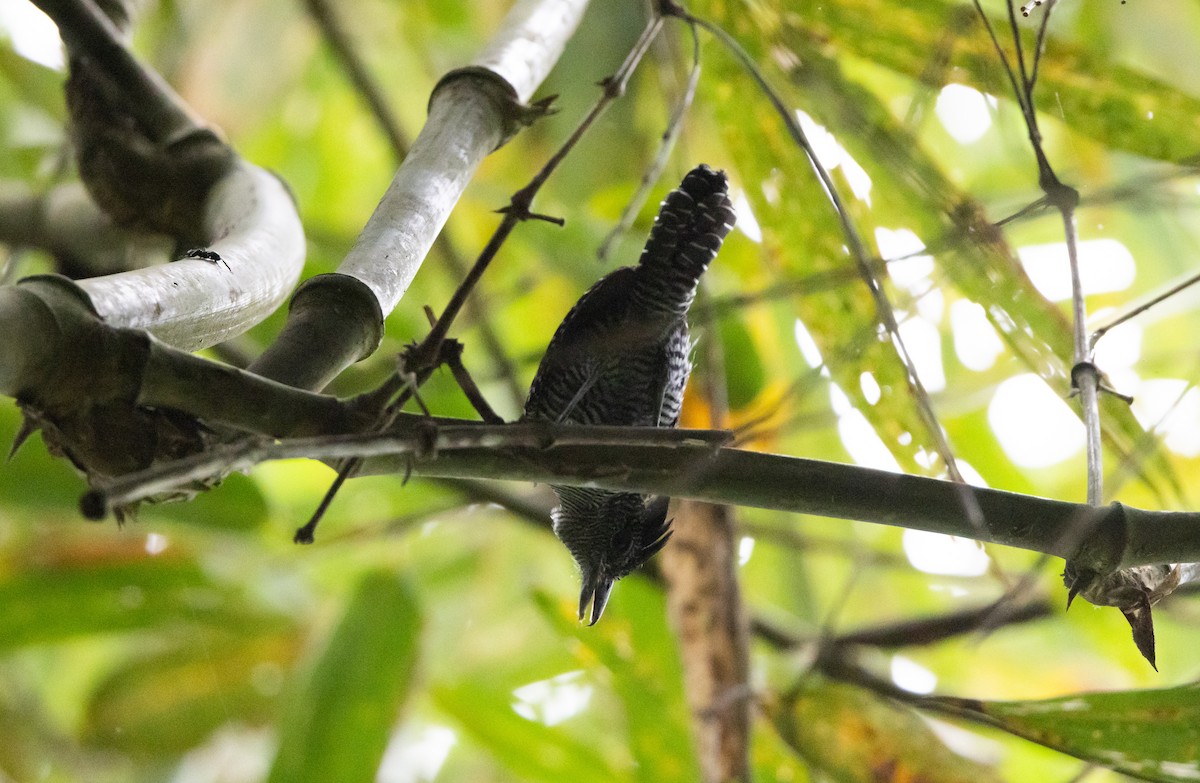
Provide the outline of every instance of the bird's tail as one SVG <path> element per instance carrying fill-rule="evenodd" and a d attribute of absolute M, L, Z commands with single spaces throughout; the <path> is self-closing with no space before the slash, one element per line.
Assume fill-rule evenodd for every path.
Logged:
<path fill-rule="evenodd" d="M 690 305 L 700 277 L 719 251 L 724 239 L 735 223 L 735 215 L 728 196 L 728 184 L 724 173 L 701 164 L 686 175 L 680 186 L 669 193 L 663 202 L 639 262 L 640 278 L 634 297 L 647 299 L 646 304 L 657 309 L 665 307 L 684 314 Z"/>

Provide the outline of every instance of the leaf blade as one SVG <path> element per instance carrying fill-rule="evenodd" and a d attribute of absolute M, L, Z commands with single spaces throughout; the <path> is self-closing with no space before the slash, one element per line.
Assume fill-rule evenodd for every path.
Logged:
<path fill-rule="evenodd" d="M 293 701 L 282 722 L 280 745 L 268 779 L 272 783 L 300 783 L 335 780 L 342 783 L 373 782 L 396 718 L 411 685 L 418 652 L 420 614 L 416 598 L 408 584 L 390 572 L 378 571 L 367 574 L 350 600 L 340 622 L 312 670 L 302 693 Z"/>

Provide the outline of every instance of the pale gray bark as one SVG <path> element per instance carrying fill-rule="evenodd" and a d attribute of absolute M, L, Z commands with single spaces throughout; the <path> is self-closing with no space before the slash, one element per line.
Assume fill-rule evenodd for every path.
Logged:
<path fill-rule="evenodd" d="M 72 182 L 54 187 L 43 193 L 20 181 L 0 181 L 0 244 L 41 248 L 68 258 L 97 275 L 113 273 L 160 263 L 168 258 L 174 243 L 166 236 L 133 231 L 114 225 L 111 219 L 93 203 L 80 182 Z"/>
<path fill-rule="evenodd" d="M 244 332 L 277 309 L 295 285 L 304 266 L 305 248 L 303 229 L 292 198 L 283 184 L 270 173 L 242 161 L 212 189 L 205 218 L 207 233 L 214 238 L 205 249 L 219 254 L 220 261 L 185 257 L 173 263 L 80 281 L 100 316 L 111 326 L 145 329 L 167 343 L 190 351 L 207 347 Z"/>
<path fill-rule="evenodd" d="M 471 67 L 478 73 L 487 70 L 513 91 L 506 101 L 498 86 L 491 96 L 480 79 L 464 78 L 443 82 L 432 95 L 429 118 L 376 209 L 338 271 L 362 280 L 376 295 L 385 316 L 396 306 L 412 281 L 431 246 L 480 162 L 509 136 L 518 120 L 511 113 L 529 98 L 554 65 L 585 11 L 588 0 L 520 0 L 507 15 L 501 28 Z"/>

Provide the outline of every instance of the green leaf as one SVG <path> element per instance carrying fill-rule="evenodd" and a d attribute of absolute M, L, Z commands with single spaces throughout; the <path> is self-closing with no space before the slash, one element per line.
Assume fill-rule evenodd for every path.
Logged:
<path fill-rule="evenodd" d="M 719 323 L 720 335 L 725 366 L 725 379 L 730 407 L 736 411 L 744 408 L 752 403 L 763 388 L 767 381 L 766 373 L 750 332 L 739 318 L 723 318 Z M 703 356 L 705 351 L 699 350 L 699 356 Z"/>
<path fill-rule="evenodd" d="M 939 271 L 970 299 L 985 304 L 990 321 L 1018 357 L 1065 397 L 1069 391 L 1069 365 L 1073 352 L 1071 328 L 1061 309 L 1044 298 L 1029 279 L 1001 232 L 990 221 L 982 204 L 958 188 L 933 155 L 911 136 L 872 92 L 844 76 L 839 61 L 827 56 L 828 48 L 791 15 L 774 29 L 772 37 L 791 55 L 786 73 L 773 73 L 774 59 L 763 52 L 772 42 L 754 30 L 739 40 L 756 57 L 788 105 L 802 106 L 860 161 L 874 183 L 870 210 L 848 198 L 856 226 L 866 241 L 876 228 L 908 227 L 932 245 Z M 903 366 L 889 344 L 872 339 L 876 309 L 856 276 L 829 291 L 817 285 L 817 277 L 849 269 L 851 261 L 828 243 L 841 240 L 827 199 L 808 175 L 806 185 L 783 189 L 774 202 L 749 190 L 757 214 L 769 216 L 766 231 L 784 249 L 804 248 L 805 253 L 781 252 L 783 262 L 793 258 L 790 276 L 808 283 L 795 308 L 819 346 L 834 377 L 909 473 L 921 470 L 910 457 L 926 443 L 926 429 L 908 400 Z M 1120 458 L 1141 466 L 1144 479 L 1157 479 L 1175 498 L 1183 494 L 1170 462 L 1124 404 L 1106 395 L 1101 398 L 1104 437 Z M 804 159 L 801 149 L 779 137 L 780 118 L 761 116 L 756 129 L 749 113 L 740 106 L 725 119 L 726 134 L 742 133 L 731 144 L 745 169 L 767 179 L 782 160 Z M 865 369 L 884 392 L 876 404 L 864 399 L 858 378 Z M 921 435 L 907 449 L 895 442 L 906 432 Z M 775 145 L 768 157 L 759 152 L 768 143 Z"/>
<path fill-rule="evenodd" d="M 573 738 L 561 728 L 549 727 L 518 715 L 513 709 L 511 695 L 497 692 L 485 683 L 468 683 L 435 687 L 432 691 L 433 700 L 441 710 L 451 717 L 498 762 L 510 770 L 518 779 L 527 783 L 542 781 L 549 783 L 610 783 L 621 778 L 605 758 L 589 744 Z"/>
<path fill-rule="evenodd" d="M 794 694 L 786 705 L 773 705 L 770 710 L 771 717 L 785 742 L 810 763 L 840 783 L 865 783 L 918 780 L 924 783 L 999 783 L 1000 779 L 992 769 L 957 754 L 947 748 L 916 713 L 865 690 L 844 684 L 813 681 Z"/>
<path fill-rule="evenodd" d="M 693 781 L 700 778 L 688 723 L 689 713 L 682 688 L 683 674 L 676 640 L 667 621 L 664 596 L 661 590 L 642 578 L 629 578 L 620 582 L 603 620 L 595 626 L 581 626 L 556 598 L 544 593 L 535 594 L 535 599 L 543 614 L 562 636 L 573 639 L 588 653 L 587 658 L 600 661 L 612 674 L 612 686 L 624 706 L 628 729 L 628 745 L 637 763 L 637 779 L 648 782 Z"/>
<path fill-rule="evenodd" d="M 917 458 L 920 452 L 927 451 L 928 430 L 908 390 L 907 370 L 892 341 L 878 338 L 876 302 L 854 271 L 854 262 L 844 245 L 846 241 L 833 208 L 804 154 L 786 133 L 780 119 L 765 99 L 732 101 L 725 94 L 727 85 L 746 78 L 740 69 L 720 58 L 717 79 L 701 81 L 700 93 L 717 107 L 726 143 L 736 161 L 736 170 L 746 183 L 760 183 L 746 189 L 746 195 L 762 226 L 764 251 L 778 271 L 771 283 L 798 283 L 787 307 L 775 307 L 778 318 L 791 328 L 798 317 L 814 340 L 833 380 L 869 421 L 905 472 L 924 473 L 930 469 Z M 884 394 L 877 400 L 868 399 L 861 379 L 867 371 Z M 873 243 L 862 225 L 859 230 L 869 254 L 874 254 Z M 813 284 L 825 278 L 842 282 L 838 285 Z M 840 188 L 846 193 L 845 181 L 835 172 Z"/>
<path fill-rule="evenodd" d="M 391 572 L 380 571 L 367 574 L 353 595 L 340 622 L 314 666 L 304 689 L 291 700 L 282 719 L 280 745 L 268 779 L 287 783 L 372 782 L 399 712 L 412 682 L 418 653 L 421 623 L 417 602 L 411 588 Z"/>
<path fill-rule="evenodd" d="M 82 733 L 86 742 L 143 756 L 169 755 L 183 752 L 202 742 L 216 728 L 233 721 L 250 724 L 265 721 L 272 712 L 284 670 L 289 670 L 299 651 L 299 637 L 290 632 L 240 636 L 206 633 L 188 635 L 177 648 L 150 656 L 128 659 L 100 684 L 90 700 Z"/>
<path fill-rule="evenodd" d="M 179 545 L 157 554 L 148 554 L 142 539 L 124 535 L 106 539 L 94 532 L 91 537 L 75 539 L 66 535 L 52 541 L 42 540 L 23 548 L 9 548 L 0 577 L 0 605 L 4 606 L 4 622 L 0 624 L 0 650 L 59 641 L 79 636 L 147 628 L 174 628 L 200 625 L 219 626 L 226 629 L 278 627 L 286 621 L 281 615 L 248 604 L 242 590 L 215 580 Z"/>
<path fill-rule="evenodd" d="M 762 38 L 784 27 L 808 40 L 811 46 L 855 56 L 937 88 L 949 81 L 964 81 L 982 91 L 1011 99 L 1013 91 L 981 22 L 969 8 L 940 2 L 909 3 L 892 0 L 853 0 L 831 4 L 788 4 L 786 14 L 761 10 L 757 16 L 742 14 L 725 21 L 744 35 Z M 1037 109 L 1108 147 L 1160 160 L 1177 161 L 1193 155 L 1200 144 L 1200 100 L 1173 86 L 1115 62 L 1102 37 L 1075 43 L 1050 34 L 1039 70 L 1035 102 Z M 1007 21 L 992 20 L 1003 40 L 1008 40 Z M 1025 34 L 1026 53 L 1033 51 L 1032 19 Z M 949 59 L 953 68 L 932 69 L 940 55 Z"/>
<path fill-rule="evenodd" d="M 1074 351 L 1071 327 L 1062 310 L 1037 291 L 1002 233 L 990 223 L 983 204 L 958 188 L 930 153 L 902 128 L 883 104 L 866 89 L 844 77 L 836 61 L 822 56 L 818 49 L 802 45 L 802 37 L 794 32 L 791 41 L 801 46 L 797 53 L 804 64 L 789 73 L 808 107 L 862 163 L 878 187 L 872 191 L 887 220 L 912 228 L 923 238 L 953 238 L 945 247 L 933 249 L 940 271 L 971 300 L 985 304 L 990 322 L 1017 356 L 1065 398 L 1070 391 L 1069 366 Z M 1101 399 L 1103 433 L 1107 444 L 1134 465 L 1148 465 L 1178 498 L 1182 494 L 1171 464 L 1133 415 L 1129 406 L 1106 394 Z M 859 222 L 864 233 L 874 225 L 866 220 Z M 877 210 L 864 217 L 880 221 Z M 1152 478 L 1143 469 L 1142 478 Z"/>
<path fill-rule="evenodd" d="M 955 700 L 949 705 L 963 714 L 984 719 L 988 723 L 1023 738 L 1141 779 L 1166 783 L 1192 782 L 1200 778 L 1200 685 L 1191 684 L 1175 688 L 1087 694 L 1035 701 L 985 702 Z"/>

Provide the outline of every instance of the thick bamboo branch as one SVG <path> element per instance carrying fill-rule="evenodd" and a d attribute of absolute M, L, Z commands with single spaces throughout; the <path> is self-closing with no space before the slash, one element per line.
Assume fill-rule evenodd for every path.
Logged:
<path fill-rule="evenodd" d="M 391 107 L 387 92 L 373 76 L 354 41 L 343 26 L 331 0 L 305 0 L 305 4 L 330 48 L 392 149 L 397 165 L 409 155 L 410 142 Z M 487 306 L 476 297 L 467 302 L 467 309 L 473 324 L 478 327 L 482 348 L 491 361 L 497 375 L 503 380 L 514 410 L 519 408 L 524 398 L 524 391 L 513 362 L 490 320 Z M 448 233 L 442 231 L 436 239 L 433 248 L 451 276 L 460 279 L 467 273 L 467 263 Z M 297 376 L 298 365 L 293 364 L 293 369 L 273 367 L 265 364 L 257 367 L 258 371 L 277 380 L 311 389 L 322 389 L 327 380 L 317 375 Z M 365 323 L 372 315 L 381 324 L 381 315 L 376 317 L 369 303 L 361 303 L 347 317 L 359 323 Z M 338 356 L 354 356 L 350 347 L 335 351 Z M 315 324 L 316 307 L 311 307 L 307 318 Z M 360 353 L 365 356 L 377 347 L 377 341 Z M 324 299 L 326 293 L 322 291 L 309 299 Z M 308 333 L 320 339 L 321 335 L 314 329 L 307 329 Z M 281 355 L 297 355 L 292 352 L 280 351 Z M 343 276 L 343 281 L 354 279 Z"/>
<path fill-rule="evenodd" d="M 337 272 L 363 282 L 377 298 L 377 309 L 385 318 L 403 297 L 452 210 L 483 159 L 502 144 L 528 120 L 523 105 L 552 68 L 582 16 L 588 0 L 519 0 L 487 47 L 470 66 L 447 74 L 435 89 L 430 100 L 429 117 L 377 207 Z M 299 364 L 310 365 L 303 375 L 324 382 L 366 354 L 349 350 L 324 356 L 298 355 L 285 340 L 273 347 L 251 369 L 273 375 Z M 308 328 L 322 331 L 339 329 L 338 318 L 331 317 L 321 324 L 310 320 Z M 348 306 L 362 306 L 356 299 Z"/>
<path fill-rule="evenodd" d="M 365 456 L 364 473 L 405 472 L 434 477 L 485 478 L 598 487 L 855 520 L 960 536 L 1073 559 L 1078 565 L 1105 574 L 1129 566 L 1200 560 L 1200 513 L 1144 511 L 1116 503 L 1097 507 L 855 466 L 719 447 L 721 432 L 608 427 L 553 426 L 542 423 L 491 425 L 442 423 L 416 416 L 405 416 L 391 433 L 240 443 L 126 476 L 107 484 L 90 502 L 93 509 L 135 502 L 193 480 L 251 467 L 264 460 L 306 457 L 332 460 Z M 979 526 L 963 511 L 963 492 L 969 492 L 983 519 Z"/>
<path fill-rule="evenodd" d="M 211 190 L 203 225 L 212 239 L 205 249 L 217 255 L 216 259 L 186 257 L 169 264 L 80 281 L 99 314 L 113 327 L 143 328 L 170 345 L 189 350 L 207 347 L 244 332 L 278 308 L 299 278 L 305 255 L 304 233 L 293 201 L 285 186 L 274 175 L 240 160 Z"/>
<path fill-rule="evenodd" d="M 201 186 L 202 211 L 191 232 L 207 245 L 205 258 L 185 258 L 170 264 L 91 279 L 80 284 L 98 313 L 112 326 L 143 328 L 172 345 L 189 349 L 207 347 L 244 331 L 277 309 L 298 279 L 304 261 L 304 235 L 294 203 L 283 184 L 264 171 L 234 158 L 157 73 L 143 66 L 132 56 L 116 26 L 89 0 L 38 0 L 37 5 L 55 21 L 72 57 L 72 79 L 84 77 L 76 86 L 76 110 L 71 115 L 78 143 L 94 141 L 88 121 L 113 117 L 133 120 L 121 155 L 99 167 L 107 177 L 185 190 Z M 157 171 L 111 171 L 114 161 L 169 167 L 187 157 L 189 144 L 209 152 L 190 152 L 211 165 L 178 170 L 206 176 L 202 182 Z M 93 194 L 106 183 L 88 181 Z M 161 195 L 167 201 L 174 195 L 170 190 Z M 115 152 L 105 147 L 105 160 Z M 121 95 L 117 103 L 108 92 Z M 113 204 L 101 203 L 111 213 Z"/>
<path fill-rule="evenodd" d="M 126 48 L 120 29 L 90 0 L 33 0 L 35 4 L 55 22 L 72 55 L 95 61 L 106 74 L 120 85 L 129 108 L 139 122 L 158 143 L 168 145 L 205 128 L 205 124 L 167 84 L 158 73 L 141 65 Z"/>
<path fill-rule="evenodd" d="M 14 286 L 0 287 L 0 324 L 4 325 L 3 337 L 0 341 L 0 393 L 15 397 L 23 395 L 43 378 L 47 355 L 56 344 L 57 330 L 53 312 L 40 297 L 27 289 Z M 30 350 L 29 345 L 40 346 L 38 351 Z"/>
<path fill-rule="evenodd" d="M 200 358 L 155 341 L 151 341 L 136 400 L 137 404 L 153 408 L 167 408 L 184 411 L 206 422 L 219 422 L 238 429 L 275 436 L 315 435 L 363 429 L 372 418 L 356 419 L 354 406 L 331 396 L 314 393 L 276 382 L 237 368 Z"/>
<path fill-rule="evenodd" d="M 436 89 L 431 100 L 429 118 L 385 194 L 338 271 L 363 281 L 375 294 L 385 315 L 390 312 L 400 300 L 420 267 L 428 251 L 481 160 L 504 141 L 508 121 L 505 116 L 502 89 L 485 77 L 464 77 L 445 82 Z"/>
<path fill-rule="evenodd" d="M 276 437 L 352 432 L 363 429 L 369 417 L 357 416 L 358 405 L 281 384 L 233 367 L 204 359 L 170 346 L 138 330 L 114 328 L 99 318 L 79 285 L 59 276 L 30 277 L 13 286 L 0 287 L 0 322 L 11 327 L 0 342 L 0 394 L 15 397 L 45 411 L 57 413 L 85 410 L 98 401 L 109 402 L 117 396 L 128 406 L 179 411 L 215 425 Z"/>
<path fill-rule="evenodd" d="M 472 64 L 496 75 L 511 87 L 517 102 L 527 103 L 552 69 L 579 23 L 587 6 L 587 0 L 519 0 L 510 11 L 500 29 Z"/>

